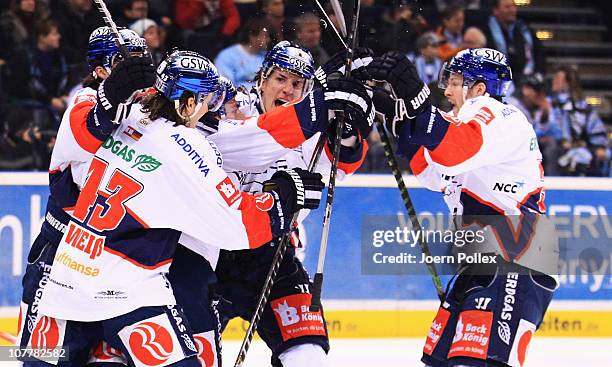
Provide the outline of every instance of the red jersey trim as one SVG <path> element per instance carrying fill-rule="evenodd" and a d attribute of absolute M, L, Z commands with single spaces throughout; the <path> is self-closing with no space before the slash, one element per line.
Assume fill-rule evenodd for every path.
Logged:
<path fill-rule="evenodd" d="M 415 154 L 410 161 L 410 168 L 412 172 L 413 175 L 417 176 L 423 172 L 428 166 L 428 164 L 425 158 L 424 153 L 424 148 L 422 145 L 417 152 Z"/>
<path fill-rule="evenodd" d="M 347 174 L 352 174 L 360 168 L 364 161 L 369 147 L 367 141 L 363 140 L 361 144 L 362 144 L 362 152 L 360 157 L 358 161 L 352 162 L 346 162 L 338 161 L 338 168 L 342 171 Z M 324 145 L 324 150 L 329 161 L 332 162 L 333 158 L 333 153 L 327 144 Z"/>
<path fill-rule="evenodd" d="M 142 264 L 137 261 L 118 251 L 112 249 L 106 246 L 105 245 L 104 250 L 110 254 L 117 256 L 124 260 L 125 260 L 138 267 L 149 270 L 153 270 L 168 264 L 171 264 L 173 259 L 171 258 L 150 266 Z"/>
<path fill-rule="evenodd" d="M 94 155 L 103 142 L 99 140 L 87 130 L 87 115 L 94 105 L 94 103 L 88 100 L 86 100 L 77 104 L 71 110 L 69 118 L 71 131 L 76 141 L 81 148 Z"/>
<path fill-rule="evenodd" d="M 250 249 L 257 248 L 272 240 L 272 236 L 270 218 L 267 212 L 257 208 L 254 196 L 248 193 L 241 192 L 242 200 L 239 207 L 242 217 L 242 221 L 245 227 Z"/>
<path fill-rule="evenodd" d="M 295 148 L 300 145 L 306 140 L 301 128 L 297 115 L 293 107 L 281 107 L 264 114 L 259 117 L 257 123 L 258 127 L 267 131 L 274 140 L 284 147 L 289 148 Z"/>
<path fill-rule="evenodd" d="M 447 167 L 454 166 L 464 162 L 476 155 L 483 145 L 483 138 L 480 124 L 474 120 L 461 124 L 450 124 L 446 133 L 442 140 L 434 150 L 430 151 L 430 155 L 433 161 Z"/>

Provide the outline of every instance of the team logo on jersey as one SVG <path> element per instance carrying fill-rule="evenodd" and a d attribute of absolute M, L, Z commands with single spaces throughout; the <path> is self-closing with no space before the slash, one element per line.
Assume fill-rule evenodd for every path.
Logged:
<path fill-rule="evenodd" d="M 431 355 L 442 335 L 448 322 L 450 316 L 450 312 L 444 308 L 440 307 L 427 335 L 426 343 L 423 349 L 423 352 L 428 355 Z"/>
<path fill-rule="evenodd" d="M 512 318 L 512 313 L 514 309 L 514 305 L 516 300 L 516 291 L 518 279 L 518 273 L 514 272 L 508 272 L 507 277 L 505 288 L 505 294 L 503 300 L 503 309 L 500 317 L 503 320 L 510 321 Z"/>
<path fill-rule="evenodd" d="M 519 322 L 515 338 L 512 345 L 508 360 L 508 364 L 513 367 L 520 367 L 524 364 L 526 357 L 528 347 L 531 340 L 536 330 L 536 325 L 524 319 L 521 319 Z"/>
<path fill-rule="evenodd" d="M 152 156 L 143 154 L 137 157 L 134 164 L 131 168 L 136 168 L 143 172 L 151 172 L 155 170 L 160 167 L 162 163 Z"/>
<path fill-rule="evenodd" d="M 214 331 L 209 331 L 198 334 L 194 334 L 194 338 L 198 352 L 197 358 L 200 363 L 204 367 L 217 367 L 218 365 L 216 349 L 215 335 Z"/>
<path fill-rule="evenodd" d="M 63 241 L 72 247 L 89 254 L 89 258 L 93 260 L 100 256 L 105 246 L 105 236 L 100 236 L 86 229 L 79 226 L 72 222 L 70 222 L 68 229 L 63 239 Z"/>
<path fill-rule="evenodd" d="M 34 348 L 39 349 L 52 349 L 57 347 L 59 342 L 60 334 L 59 327 L 57 321 L 53 318 L 47 316 L 43 316 L 38 319 L 38 321 L 32 333 L 31 339 L 31 343 Z"/>
<path fill-rule="evenodd" d="M 134 327 L 129 337 L 129 345 L 132 352 L 136 358 L 142 363 L 148 366 L 153 366 L 160 365 L 166 362 L 172 354 L 174 346 L 172 338 L 167 329 L 160 325 L 153 322 L 143 322 Z"/>
<path fill-rule="evenodd" d="M 448 358 L 459 356 L 470 357 L 481 359 L 486 359 L 487 355 L 490 338 L 490 332 L 493 315 L 491 312 L 475 310 L 462 311 L 457 322 L 456 328 L 451 347 L 448 354 Z"/>
<path fill-rule="evenodd" d="M 272 209 L 274 205 L 274 199 L 272 195 L 270 193 L 266 192 L 266 193 L 254 194 L 255 200 L 255 206 L 261 211 L 267 212 L 268 211 Z"/>
<path fill-rule="evenodd" d="M 520 182 L 516 181 L 512 183 L 495 183 L 493 189 L 495 191 L 497 191 L 507 193 L 517 193 L 519 189 L 522 189 L 525 184 L 524 180 Z"/>
<path fill-rule="evenodd" d="M 322 315 L 320 311 L 312 312 L 308 309 L 311 302 L 311 294 L 293 294 L 270 302 L 271 306 L 273 310 L 282 335 L 283 341 L 286 341 L 290 339 L 308 335 L 326 335 L 323 319 Z"/>
<path fill-rule="evenodd" d="M 507 322 L 498 320 L 498 330 L 497 328 L 499 338 L 507 345 L 510 345 L 511 332 L 510 327 Z"/>
<path fill-rule="evenodd" d="M 225 177 L 223 180 L 216 185 L 217 190 L 228 206 L 231 206 L 239 200 L 241 196 L 239 191 L 234 185 L 229 177 Z"/>

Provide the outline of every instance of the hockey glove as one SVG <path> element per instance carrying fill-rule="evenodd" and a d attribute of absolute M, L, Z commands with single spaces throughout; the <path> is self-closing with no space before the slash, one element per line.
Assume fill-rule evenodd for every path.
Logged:
<path fill-rule="evenodd" d="M 373 88 L 373 96 L 372 98 L 376 115 L 382 119 L 385 130 L 389 133 L 396 137 L 398 137 L 403 126 L 410 123 L 412 119 L 408 117 L 404 101 L 393 96 L 391 92 L 381 88 Z"/>
<path fill-rule="evenodd" d="M 395 51 L 390 51 L 375 59 L 368 65 L 367 69 L 374 80 L 388 82 L 392 88 L 392 94 L 396 97 L 403 100 L 404 107 L 401 107 L 401 117 L 413 118 L 420 113 L 431 104 L 430 97 L 430 91 L 426 84 L 421 80 L 413 63 L 404 55 Z"/>
<path fill-rule="evenodd" d="M 319 205 L 324 185 L 322 181 L 322 175 L 318 173 L 314 173 L 298 168 L 276 171 L 269 181 L 264 182 L 264 191 L 276 191 L 279 195 L 283 203 L 290 215 L 303 208 L 308 209 L 316 209 Z"/>
<path fill-rule="evenodd" d="M 98 102 L 103 108 L 107 115 L 115 124 L 119 124 L 123 118 L 127 115 L 127 106 L 131 101 L 131 96 L 139 90 L 153 86 L 156 80 L 155 67 L 153 66 L 149 57 L 130 57 L 117 65 L 107 79 L 101 83 L 98 89 Z"/>
<path fill-rule="evenodd" d="M 352 135 L 366 138 L 371 131 L 374 117 L 374 111 L 371 98 L 366 89 L 362 83 L 353 78 L 348 78 L 342 77 L 338 79 L 328 80 L 328 88 L 325 89 L 324 96 L 327 108 L 332 111 L 343 111 L 346 117 L 345 122 L 345 127 L 343 131 L 343 137 Z"/>
<path fill-rule="evenodd" d="M 327 82 L 329 77 L 335 78 L 344 75 L 346 62 L 348 55 L 348 50 L 343 50 L 335 54 L 323 65 L 318 67 L 315 73 L 315 77 L 319 83 L 323 88 L 327 88 Z M 363 81 L 371 79 L 366 68 L 373 59 L 374 53 L 370 48 L 359 47 L 355 49 L 351 65 L 351 76 Z"/>

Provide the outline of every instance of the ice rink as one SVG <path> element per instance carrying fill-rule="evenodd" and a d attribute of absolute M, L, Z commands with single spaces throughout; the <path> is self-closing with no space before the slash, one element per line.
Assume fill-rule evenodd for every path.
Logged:
<path fill-rule="evenodd" d="M 368 367 L 372 366 L 399 367 L 423 366 L 419 361 L 423 345 L 423 339 L 412 338 L 408 339 L 337 339 L 331 341 L 330 366 L 337 367 Z M 607 367 L 612 366 L 612 339 L 602 338 L 539 338 L 535 337 L 528 352 L 527 360 L 524 367 Z M 269 365 L 270 354 L 262 341 L 256 341 L 250 349 L 244 367 L 259 367 Z M 241 343 L 237 341 L 228 341 L 223 344 L 223 357 L 224 367 L 233 366 Z"/>
<path fill-rule="evenodd" d="M 393 339 L 332 339 L 329 360 L 329 367 L 369 367 L 373 366 L 400 367 L 423 366 L 419 361 L 423 344 L 423 338 L 395 338 Z M 612 338 L 557 338 L 535 337 L 529 347 L 526 364 L 522 367 L 607 367 L 612 366 Z M 252 344 L 243 367 L 257 367 L 270 366 L 270 352 L 261 340 L 256 340 Z M 223 343 L 223 366 L 233 366 L 240 346 L 241 341 L 231 340 Z M 19 367 L 19 362 L 0 362 L 0 367 Z"/>
<path fill-rule="evenodd" d="M 423 366 L 419 361 L 422 349 L 423 339 L 411 338 L 409 339 L 337 339 L 331 341 L 332 348 L 330 352 L 330 367 L 369 367 L 373 366 L 400 367 Z M 524 367 L 605 367 L 612 366 L 612 339 L 606 338 L 539 338 L 535 337 L 528 352 L 527 360 Z M 269 366 L 270 354 L 264 343 L 258 340 L 251 345 L 244 367 L 260 367 Z M 240 341 L 228 341 L 223 344 L 223 366 L 233 366 L 240 346 Z M 0 362 L 1 367 L 16 367 L 20 365 L 15 362 Z"/>

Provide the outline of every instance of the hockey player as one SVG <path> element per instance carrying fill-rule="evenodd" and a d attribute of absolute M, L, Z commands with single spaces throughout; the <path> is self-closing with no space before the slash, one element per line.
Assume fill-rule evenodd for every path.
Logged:
<path fill-rule="evenodd" d="M 323 313 L 307 311 L 311 301 L 309 277 L 301 262 L 295 255 L 295 247 L 290 247 L 285 255 L 258 327 L 258 333 L 272 351 L 272 365 L 277 366 L 293 367 L 304 366 L 322 366 L 326 364 L 326 354 L 330 348 Z M 248 94 L 239 92 L 236 96 L 240 113 L 246 116 L 257 116 L 262 113 L 273 113 L 284 105 L 308 95 L 314 84 L 314 63 L 309 51 L 283 40 L 268 52 L 258 74 L 256 87 Z M 219 297 L 217 305 L 223 327 L 233 318 L 240 317 L 249 321 L 254 311 L 280 238 L 276 238 L 267 245 L 253 251 L 221 251 L 216 271 L 218 282 L 215 287 Z M 280 159 L 258 171 L 236 172 L 240 179 L 241 189 L 253 193 L 262 192 L 263 184 L 279 170 L 295 168 L 306 168 L 313 154 L 318 133 L 295 149 L 288 152 Z M 360 115 L 352 113 L 341 149 L 339 168 L 340 176 L 353 173 L 361 165 L 367 150 L 365 138 L 369 132 L 368 111 L 362 111 Z M 333 136 L 329 136 L 316 171 L 328 176 L 330 170 Z M 297 230 L 292 237 L 294 246 L 299 246 Z M 219 134 L 212 134 L 209 139 L 217 142 Z M 302 221 L 308 213 L 304 211 L 297 222 Z M 365 89 L 358 84 L 358 89 L 365 95 Z M 222 135 L 224 121 L 220 121 L 221 130 Z M 285 132 L 290 134 L 290 128 L 284 127 Z"/>
<path fill-rule="evenodd" d="M 504 54 L 492 49 L 481 48 L 462 51 L 444 65 L 440 74 L 439 85 L 453 106 L 452 113 L 443 113 L 429 102 L 429 90 L 419 78 L 411 62 L 399 53 L 388 53 L 374 60 L 368 68 L 372 78 L 389 82 L 394 95 L 377 92 L 375 99 L 376 108 L 386 113 L 386 129 L 398 137 L 398 152 L 409 157 L 411 169 L 423 185 L 435 191 L 441 190 L 451 213 L 467 224 L 474 219 L 485 221 L 486 246 L 479 251 L 496 255 L 496 264 L 479 263 L 463 265 L 451 282 L 452 286 L 440 308 L 427 337 L 422 359 L 427 366 L 522 366 L 530 339 L 540 324 L 557 285 L 552 272 L 555 256 L 555 244 L 549 242 L 543 215 L 545 211 L 541 157 L 535 133 L 525 116 L 517 109 L 501 101 L 513 77 Z M 520 222 L 517 234 L 513 220 L 519 218 Z"/>
<path fill-rule="evenodd" d="M 110 126 L 105 127 L 97 124 L 90 112 L 96 101 L 98 86 L 111 75 L 112 70 L 116 68 L 116 72 L 108 82 L 110 86 L 119 84 L 128 85 L 127 89 L 117 90 L 115 94 L 118 98 L 127 98 L 135 91 L 151 84 L 154 80 L 154 68 L 146 58 L 133 57 L 120 65 L 119 50 L 115 43 L 109 27 L 100 27 L 93 31 L 89 40 L 87 58 L 90 74 L 83 82 L 83 87 L 72 96 L 60 125 L 55 147 L 52 154 L 49 175 L 49 183 L 50 194 L 41 231 L 30 248 L 26 270 L 23 280 L 23 293 L 20 309 L 18 342 L 20 346 L 35 345 L 41 331 L 37 322 L 39 304 L 44 286 L 48 283 L 49 275 L 59 242 L 69 221 L 69 213 L 74 208 L 80 188 L 76 184 L 87 172 L 87 165 L 95 152 L 112 130 Z M 120 33 L 131 56 L 144 56 L 147 52 L 145 41 L 132 31 L 121 28 Z"/>
<path fill-rule="evenodd" d="M 223 158 L 217 148 L 194 130 L 182 125 L 192 126 L 207 110 L 217 81 L 210 78 L 207 60 L 196 54 L 186 53 L 171 56 L 158 68 L 157 93 L 145 101 L 143 111 L 131 107 L 128 116 L 106 141 L 113 143 L 99 150 L 93 159 L 71 220 L 60 244 L 47 287 L 43 290 L 39 322 L 59 326 L 63 334 L 61 343 L 79 340 L 86 344 L 92 340 L 103 339 L 126 354 L 131 364 L 197 365 L 196 348 L 185 319 L 175 301 L 170 284 L 164 275 L 169 267 L 180 232 L 197 239 L 207 247 L 253 248 L 288 230 L 291 213 L 301 207 L 314 208 L 320 200 L 321 176 L 298 169 L 278 173 L 271 179 L 278 189 L 255 196 L 239 192 L 221 169 Z M 286 122 L 305 139 L 327 128 L 327 108 L 340 109 L 353 102 L 343 100 L 332 93 L 329 97 L 311 96 L 321 104 L 320 111 L 310 111 L 310 99 L 284 108 L 293 111 L 295 119 Z M 98 121 L 108 120 L 106 113 L 116 117 L 117 100 L 99 96 L 100 102 L 94 110 Z M 274 128 L 266 125 L 268 115 L 253 120 L 257 134 L 279 137 Z M 78 329 L 61 320 L 83 321 Z M 151 355 L 150 342 L 163 349 Z M 165 209 L 157 211 L 149 208 L 153 202 Z M 298 113 L 307 103 L 309 114 Z M 296 138 L 288 144 L 302 142 Z"/>

